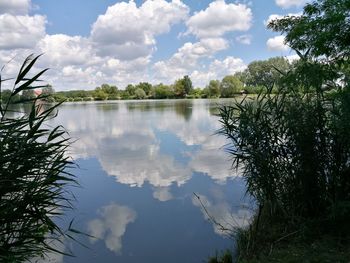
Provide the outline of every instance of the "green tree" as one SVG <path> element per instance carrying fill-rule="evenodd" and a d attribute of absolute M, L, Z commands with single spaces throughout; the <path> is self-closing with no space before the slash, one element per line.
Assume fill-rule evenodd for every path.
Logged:
<path fill-rule="evenodd" d="M 183 98 L 190 93 L 193 89 L 192 82 L 188 75 L 185 75 L 184 77 L 175 81 L 174 86 L 174 91 L 176 96 L 180 98 Z"/>
<path fill-rule="evenodd" d="M 134 85 L 130 84 L 128 84 L 126 88 L 125 89 L 125 90 L 128 95 L 128 97 L 134 97 L 135 95 L 136 87 Z"/>
<path fill-rule="evenodd" d="M 236 77 L 232 75 L 227 75 L 229 76 L 225 76 L 221 82 L 220 87 L 221 92 L 221 96 L 225 98 L 232 97 L 236 94 L 240 93 L 240 92 L 243 88 L 244 87 L 242 82 Z"/>
<path fill-rule="evenodd" d="M 147 97 L 145 91 L 141 88 L 136 88 L 135 93 L 135 98 L 140 99 L 145 99 Z"/>
<path fill-rule="evenodd" d="M 22 100 L 30 100 L 36 97 L 36 95 L 34 93 L 33 89 L 27 89 L 29 90 L 25 90 L 22 92 L 21 99 Z"/>
<path fill-rule="evenodd" d="M 186 93 L 185 87 L 183 79 L 180 79 L 176 80 L 173 86 L 174 86 L 174 92 L 176 96 L 176 97 L 183 98 L 185 97 Z"/>
<path fill-rule="evenodd" d="M 159 84 L 154 87 L 155 88 L 154 93 L 154 97 L 157 99 L 161 99 L 170 98 L 174 97 L 174 92 L 169 85 Z"/>
<path fill-rule="evenodd" d="M 5 103 L 10 100 L 11 100 L 10 103 L 12 103 L 16 102 L 20 100 L 20 96 L 21 95 L 17 94 L 13 96 L 10 95 L 12 94 L 11 90 L 6 89 L 4 90 L 0 93 L 1 97 L 0 102 Z"/>
<path fill-rule="evenodd" d="M 55 90 L 54 89 L 51 85 L 47 85 L 46 87 L 42 88 L 42 92 L 41 95 L 46 97 L 45 100 L 49 102 L 54 102 L 55 100 L 53 95 L 55 94 Z"/>
<path fill-rule="evenodd" d="M 190 94 L 193 89 L 192 81 L 191 80 L 189 76 L 187 75 L 186 74 L 183 78 L 183 83 L 185 91 L 186 94 Z"/>
<path fill-rule="evenodd" d="M 207 85 L 208 91 L 208 96 L 211 97 L 220 97 L 221 92 L 220 91 L 220 81 L 218 80 L 210 80 L 208 87 Z"/>
<path fill-rule="evenodd" d="M 108 96 L 114 95 L 114 96 L 118 95 L 118 88 L 116 86 L 107 84 L 102 84 L 101 86 L 101 90 L 107 94 L 108 94 Z"/>
<path fill-rule="evenodd" d="M 93 95 L 94 99 L 97 100 L 106 100 L 108 98 L 108 94 L 101 89 L 103 88 L 97 87 L 94 92 Z"/>
<path fill-rule="evenodd" d="M 141 83 L 137 84 L 135 88 L 137 89 L 140 88 L 145 92 L 147 96 L 151 95 L 152 85 L 150 83 L 146 82 L 139 82 Z"/>
<path fill-rule="evenodd" d="M 275 57 L 267 60 L 261 61 L 254 61 L 249 64 L 246 73 L 246 84 L 248 85 L 257 86 L 272 87 L 278 83 L 282 76 L 281 72 L 286 72 L 290 69 L 290 65 L 287 59 L 280 57 Z"/>
<path fill-rule="evenodd" d="M 299 52 L 306 52 L 314 57 L 319 57 L 324 56 L 328 58 L 327 60 L 337 60 L 337 62 L 345 62 L 346 59 L 349 59 L 350 51 L 349 38 L 350 40 L 349 17 L 350 4 L 348 0 L 317 0 L 305 5 L 302 16 L 287 16 L 281 19 L 272 21 L 268 26 L 272 30 L 286 34 L 285 40 L 291 48 Z"/>

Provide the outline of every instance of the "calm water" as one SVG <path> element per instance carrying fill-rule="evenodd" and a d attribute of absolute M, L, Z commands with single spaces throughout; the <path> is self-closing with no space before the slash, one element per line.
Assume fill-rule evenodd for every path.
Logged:
<path fill-rule="evenodd" d="M 244 185 L 231 169 L 229 157 L 221 147 L 227 142 L 219 136 L 213 135 L 220 125 L 215 115 L 217 103 L 229 103 L 229 101 L 219 100 L 169 100 L 165 101 L 123 101 L 102 103 L 68 104 L 62 106 L 54 123 L 62 124 L 77 141 L 73 144 L 72 155 L 81 168 L 74 170 L 82 187 L 73 190 L 77 199 L 76 210 L 67 216 L 75 218 L 75 227 L 97 238 L 82 237 L 81 241 L 89 247 L 89 250 L 73 242 L 65 241 L 65 251 L 72 250 L 76 258 L 58 256 L 53 257 L 51 262 L 121 262 L 125 263 L 134 262 L 203 262 L 217 251 L 233 247 L 234 243 L 219 227 L 210 221 L 207 214 L 193 193 L 198 195 L 210 215 L 226 228 L 245 224 L 250 213 L 244 207 Z"/>

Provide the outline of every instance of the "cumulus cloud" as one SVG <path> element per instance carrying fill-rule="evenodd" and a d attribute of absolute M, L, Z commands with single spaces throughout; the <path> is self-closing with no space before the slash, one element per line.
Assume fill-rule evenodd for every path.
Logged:
<path fill-rule="evenodd" d="M 290 14 L 283 15 L 275 14 L 271 14 L 266 21 L 265 19 L 264 21 L 264 25 L 267 26 L 271 21 L 281 19 L 287 17 L 295 17 L 300 16 L 303 14 L 301 13 L 288 13 Z"/>
<path fill-rule="evenodd" d="M 4 14 L 6 13 L 14 15 L 23 15 L 28 13 L 31 3 L 31 1 L 29 0 L 3 0 L 1 1 L 0 2 L 0 14 Z"/>
<path fill-rule="evenodd" d="M 107 248 L 112 251 L 116 253 L 120 253 L 122 248 L 122 238 L 126 231 L 127 225 L 135 221 L 137 215 L 135 211 L 129 207 L 120 205 L 115 203 L 111 203 L 110 205 L 106 205 L 99 209 L 98 213 L 100 218 L 92 220 L 88 222 L 88 230 L 90 235 L 95 238 L 90 238 L 91 243 L 94 243 L 98 241 L 98 239 L 103 239 Z"/>
<path fill-rule="evenodd" d="M 307 1 L 308 0 L 275 0 L 276 4 L 281 7 L 285 9 L 290 8 L 294 6 L 295 7 L 299 7 L 304 5 Z"/>
<path fill-rule="evenodd" d="M 225 49 L 228 47 L 228 43 L 225 39 L 221 38 L 207 38 L 194 43 L 188 42 L 183 45 L 170 59 L 163 61 L 159 61 L 154 64 L 154 69 L 156 73 L 157 78 L 161 81 L 173 81 L 176 79 L 192 72 L 198 67 L 199 59 L 206 57 L 210 57 L 217 52 Z"/>
<path fill-rule="evenodd" d="M 286 56 L 286 58 L 290 63 L 300 59 L 300 58 L 297 54 L 293 54 L 293 55 Z"/>
<path fill-rule="evenodd" d="M 219 37 L 224 35 L 225 33 L 235 31 L 244 31 L 248 30 L 251 26 L 253 17 L 252 12 L 250 8 L 243 4 L 227 4 L 222 0 L 218 0 L 220 1 L 215 1 L 209 4 L 208 8 L 199 12 L 195 13 L 186 23 L 188 27 L 188 32 L 186 33 L 191 33 L 195 35 L 199 38 L 215 37 Z"/>
<path fill-rule="evenodd" d="M 66 66 L 81 65 L 83 64 L 88 65 L 96 62 L 96 57 L 93 53 L 92 48 L 87 38 L 79 36 L 69 36 L 62 34 L 58 34 L 54 35 L 47 35 L 37 43 L 37 48 L 46 55 L 42 58 L 47 61 L 51 66 Z"/>
<path fill-rule="evenodd" d="M 178 0 L 173 0 L 171 3 L 164 0 L 154 0 L 150 1 L 145 1 L 139 8 L 134 1 L 117 3 L 109 7 L 104 15 L 100 15 L 92 27 L 91 38 L 96 47 L 99 54 L 103 56 L 112 55 L 119 59 L 128 60 L 146 56 L 152 53 L 155 48 L 155 36 L 169 31 L 172 25 L 184 20 L 187 16 L 189 11 L 188 7 Z"/>
<path fill-rule="evenodd" d="M 237 37 L 236 36 L 236 41 L 242 44 L 249 45 L 250 45 L 252 40 L 252 36 L 250 35 L 242 35 Z"/>
<path fill-rule="evenodd" d="M 37 41 L 45 36 L 45 31 L 46 17 L 41 15 L 29 16 L 28 15 L 22 16 L 23 15 L 18 16 L 9 14 L 2 14 L 0 17 L 0 48 L 3 49 L 29 48 L 30 49 L 34 48 L 37 43 Z"/>
<path fill-rule="evenodd" d="M 222 60 L 216 59 L 209 64 L 208 68 L 200 70 L 196 70 L 191 73 L 191 78 L 193 82 L 198 86 L 203 87 L 208 84 L 210 80 L 215 79 L 221 79 L 227 75 L 231 75 L 237 72 L 242 71 L 246 68 L 246 64 L 244 63 L 242 59 L 233 57 L 229 56 Z"/>
<path fill-rule="evenodd" d="M 289 47 L 284 43 L 285 39 L 285 37 L 283 36 L 277 36 L 272 38 L 271 38 L 267 40 L 266 44 L 269 50 L 272 51 L 288 51 L 289 49 Z"/>

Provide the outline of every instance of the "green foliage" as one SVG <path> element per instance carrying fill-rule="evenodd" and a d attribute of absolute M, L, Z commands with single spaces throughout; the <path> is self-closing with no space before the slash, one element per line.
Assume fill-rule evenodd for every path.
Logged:
<path fill-rule="evenodd" d="M 114 85 L 102 84 L 100 88 L 100 89 L 108 95 L 108 97 L 113 96 L 119 95 L 118 94 L 118 88 L 115 86 Z"/>
<path fill-rule="evenodd" d="M 147 96 L 151 95 L 152 85 L 150 83 L 144 82 L 140 82 L 137 86 L 136 84 L 136 88 L 135 92 L 136 94 L 136 90 L 139 88 L 143 90 Z"/>
<path fill-rule="evenodd" d="M 232 75 L 227 75 L 229 76 L 224 77 L 220 84 L 221 96 L 225 98 L 232 97 L 236 94 L 239 94 L 243 88 L 244 87 L 242 82 L 236 77 Z"/>
<path fill-rule="evenodd" d="M 174 92 L 176 97 L 181 98 L 185 97 L 186 93 L 184 84 L 183 79 L 178 79 L 180 80 L 176 80 L 173 86 L 174 88 Z"/>
<path fill-rule="evenodd" d="M 6 90 L 1 91 L 0 94 L 1 98 L 0 96 L 0 102 L 5 103 L 8 101 L 10 101 L 10 103 L 15 103 L 20 100 L 20 96 L 21 95 L 17 94 L 13 96 L 10 95 L 12 94 L 11 90 L 6 89 Z"/>
<path fill-rule="evenodd" d="M 106 100 L 108 98 L 108 94 L 102 89 L 103 88 L 97 87 L 94 92 L 93 95 L 94 99 L 97 100 Z"/>
<path fill-rule="evenodd" d="M 208 97 L 220 97 L 221 92 L 220 91 L 220 81 L 216 80 L 211 80 L 209 83 L 208 87 L 207 85 L 208 91 Z"/>
<path fill-rule="evenodd" d="M 54 89 L 51 85 L 47 85 L 46 87 L 42 88 L 42 93 L 41 93 L 45 98 L 46 101 L 51 102 L 55 102 L 54 96 L 53 95 L 55 94 L 55 90 Z"/>
<path fill-rule="evenodd" d="M 185 75 L 183 78 L 183 83 L 185 91 L 186 94 L 190 94 L 193 89 L 192 82 L 188 75 Z"/>
<path fill-rule="evenodd" d="M 349 18 L 350 2 L 347 0 L 317 0 L 304 6 L 304 13 L 300 16 L 286 16 L 285 18 L 276 20 L 271 22 L 268 27 L 276 31 L 286 34 L 286 41 L 291 48 L 300 52 L 304 51 L 315 57 L 325 56 L 326 57 L 339 60 L 337 61 L 348 59 L 350 54 L 350 48 L 349 41 L 350 37 L 349 22 Z"/>
<path fill-rule="evenodd" d="M 129 84 L 125 89 L 125 92 L 128 94 L 124 96 L 128 97 L 132 97 L 135 96 L 136 87 L 133 85 Z"/>
<path fill-rule="evenodd" d="M 0 104 L 0 229 L 0 262 L 18 262 L 27 261 L 39 256 L 43 256 L 50 251 L 59 252 L 53 245 L 53 241 L 60 242 L 62 237 L 69 237 L 69 233 L 63 231 L 56 223 L 56 218 L 61 218 L 64 212 L 72 208 L 70 195 L 67 186 L 76 184 L 75 178 L 67 169 L 73 167 L 73 163 L 67 154 L 67 149 L 70 143 L 65 131 L 61 126 L 52 128 L 44 124 L 55 116 L 58 105 L 51 106 L 43 104 L 42 96 L 32 98 L 31 112 L 26 116 L 18 112 L 17 117 L 11 117 L 9 106 L 12 98 L 21 92 L 25 94 L 29 91 L 42 87 L 38 82 L 40 77 L 46 70 L 40 72 L 32 77 L 27 76 L 38 58 L 30 56 L 26 59 L 14 81 L 13 89 L 8 100 Z M 27 96 L 18 102 L 27 101 Z M 70 232 L 77 232 L 69 226 Z"/>
<path fill-rule="evenodd" d="M 138 99 L 145 99 L 147 97 L 145 91 L 143 89 L 139 88 L 138 87 L 135 91 L 135 98 Z"/>
<path fill-rule="evenodd" d="M 256 86 L 261 86 L 272 87 L 277 84 L 282 76 L 281 72 L 287 72 L 290 68 L 289 61 L 282 57 L 275 57 L 267 60 L 261 61 L 254 61 L 249 64 L 247 69 L 245 72 L 245 79 L 247 85 Z M 240 76 L 241 80 L 244 76 Z"/>
<path fill-rule="evenodd" d="M 37 97 L 35 96 L 37 95 L 35 95 L 33 90 L 29 89 L 31 90 L 24 90 L 22 91 L 21 100 L 27 101 L 25 100 L 31 100 Z"/>
<path fill-rule="evenodd" d="M 247 186 L 247 192 L 256 199 L 258 207 L 257 214 L 249 228 L 240 235 L 238 241 L 240 252 L 246 253 L 246 257 L 257 255 L 262 251 L 270 256 L 273 247 L 287 240 L 306 245 L 312 242 L 316 243 L 329 235 L 330 239 L 348 246 L 350 242 L 350 234 L 348 226 L 350 219 L 350 104 L 348 18 L 350 7 L 348 1 L 317 0 L 311 4 L 307 4 L 301 17 L 288 17 L 271 23 L 269 27 L 287 34 L 286 41 L 299 55 L 301 59 L 289 67 L 280 69 L 273 64 L 273 72 L 264 69 L 256 71 L 264 74 L 257 74 L 259 83 L 250 82 L 266 86 L 264 91 L 255 98 L 243 100 L 231 106 L 221 108 L 222 133 L 231 141 L 228 152 L 232 155 L 234 166 L 240 169 Z M 249 78 L 260 64 L 254 63 L 254 67 L 248 66 Z M 309 259 L 318 262 L 319 257 L 315 254 Z M 273 88 L 278 88 L 278 93 L 273 95 Z M 279 257 L 291 258 L 287 253 Z M 346 46 L 342 35 L 347 37 Z M 306 250 L 297 248 L 298 252 Z M 345 30 L 338 34 L 337 30 Z M 296 258 L 305 260 L 302 256 Z"/>
<path fill-rule="evenodd" d="M 179 98 L 183 98 L 190 93 L 193 89 L 192 82 L 190 78 L 186 75 L 181 79 L 176 80 L 174 84 L 174 90 L 175 96 Z"/>
<path fill-rule="evenodd" d="M 174 93 L 173 89 L 169 86 L 161 84 L 157 85 L 156 84 L 154 91 L 154 98 L 159 99 L 171 98 L 174 97 Z"/>

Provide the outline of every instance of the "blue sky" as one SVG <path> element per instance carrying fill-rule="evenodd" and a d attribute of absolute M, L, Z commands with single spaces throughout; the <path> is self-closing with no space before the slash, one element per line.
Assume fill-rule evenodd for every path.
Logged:
<path fill-rule="evenodd" d="M 228 74 L 243 70 L 251 61 L 277 56 L 293 56 L 293 52 L 283 44 L 283 36 L 266 29 L 266 21 L 271 17 L 300 13 L 306 0 L 245 0 L 239 1 L 219 0 L 215 1 L 201 0 L 194 1 L 184 0 L 153 0 L 139 1 L 93 0 L 0 0 L 0 63 L 3 64 L 14 58 L 11 65 L 7 65 L 5 73 L 14 74 L 17 65 L 29 53 L 45 53 L 38 66 L 51 68 L 46 79 L 58 90 L 79 89 L 92 89 L 103 83 L 115 84 L 122 89 L 129 83 L 137 83 L 141 81 L 170 84 L 176 79 L 186 75 L 190 76 L 195 86 L 204 87 L 210 79 L 219 79 Z"/>

